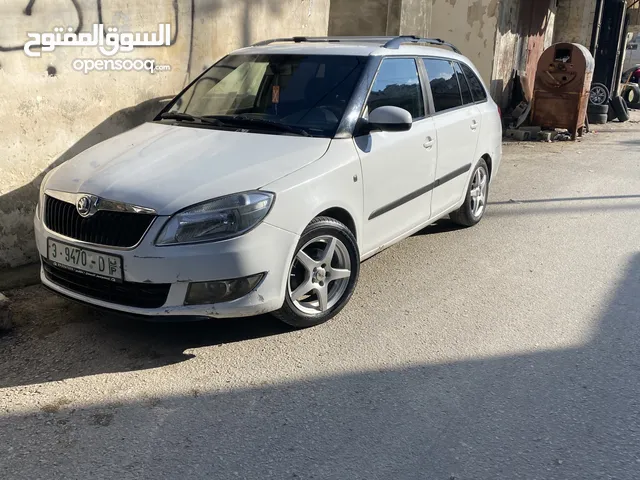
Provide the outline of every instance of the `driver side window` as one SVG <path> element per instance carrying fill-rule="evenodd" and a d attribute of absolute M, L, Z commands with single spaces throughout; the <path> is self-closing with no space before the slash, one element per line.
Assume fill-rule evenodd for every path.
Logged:
<path fill-rule="evenodd" d="M 394 106 L 402 108 L 410 112 L 414 121 L 415 120 L 425 117 L 425 108 L 421 84 L 415 59 L 410 58 L 386 58 L 382 62 L 372 88 L 365 111 L 365 119 L 373 109 L 383 106 Z"/>

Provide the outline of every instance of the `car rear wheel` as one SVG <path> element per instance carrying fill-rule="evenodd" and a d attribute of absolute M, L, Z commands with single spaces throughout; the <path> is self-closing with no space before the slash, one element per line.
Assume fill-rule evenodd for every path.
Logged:
<path fill-rule="evenodd" d="M 453 222 L 466 227 L 469 227 L 478 224 L 484 215 L 486 208 L 488 195 L 489 179 L 488 166 L 483 158 L 478 163 L 471 177 L 471 181 L 467 190 L 467 194 L 464 202 L 460 208 L 450 214 L 450 218 Z"/>
<path fill-rule="evenodd" d="M 346 226 L 331 217 L 317 217 L 309 225 L 302 234 L 289 270 L 284 304 L 280 310 L 273 313 L 275 317 L 295 328 L 306 328 L 321 324 L 336 316 L 349 301 L 355 289 L 359 275 L 360 261 L 359 252 L 355 238 Z"/>

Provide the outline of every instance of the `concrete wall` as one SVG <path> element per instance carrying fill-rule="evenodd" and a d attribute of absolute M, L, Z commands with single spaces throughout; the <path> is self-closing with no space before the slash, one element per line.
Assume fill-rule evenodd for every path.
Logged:
<path fill-rule="evenodd" d="M 331 0 L 329 31 L 330 35 L 341 36 L 345 35 L 376 36 L 410 34 L 427 36 L 431 20 L 431 4 L 429 0 Z"/>
<path fill-rule="evenodd" d="M 330 35 L 334 36 L 357 35 L 387 35 L 387 29 L 391 0 L 331 0 L 330 11 L 330 18 L 328 30 Z"/>
<path fill-rule="evenodd" d="M 485 81 L 489 82 L 492 74 L 496 35 L 497 16 L 499 0 L 332 0 L 329 30 L 331 35 L 388 35 L 411 34 L 441 38 L 454 44 L 475 63 Z"/>
<path fill-rule="evenodd" d="M 545 49 L 549 47 L 555 43 L 554 38 L 555 38 L 556 26 L 557 10 L 558 9 L 554 8 L 549 10 L 549 16 L 547 20 L 547 25 L 546 30 L 544 36 L 544 45 Z"/>
<path fill-rule="evenodd" d="M 498 8 L 499 4 L 498 0 L 433 0 L 432 8 L 430 36 L 444 39 L 456 45 L 465 55 L 471 59 L 479 70 L 485 82 L 489 84 L 492 78 L 494 55 L 496 44 L 496 35 Z"/>
<path fill-rule="evenodd" d="M 429 1 L 421 0 L 402 0 L 402 6 L 399 24 L 399 34 L 411 34 L 423 37 L 432 36 L 433 22 L 433 8 Z"/>
<path fill-rule="evenodd" d="M 514 89 L 517 74 L 526 95 L 530 96 L 533 88 L 533 79 L 538 61 L 541 54 L 546 48 L 552 45 L 556 21 L 556 8 L 554 0 L 502 0 L 499 7 L 498 23 L 496 35 L 496 45 L 492 75 L 491 88 L 492 95 L 496 102 L 504 108 L 508 106 Z M 532 6 L 536 8 L 534 15 L 531 10 Z"/>
<path fill-rule="evenodd" d="M 514 71 L 521 62 L 520 58 L 522 37 L 518 31 L 518 22 L 520 11 L 520 0 L 503 0 L 500 4 L 498 16 L 495 48 L 490 87 L 492 97 L 500 106 L 505 107 L 509 101 L 513 88 Z"/>
<path fill-rule="evenodd" d="M 32 219 L 41 177 L 51 167 L 61 163 L 93 145 L 135 126 L 154 116 L 167 98 L 178 92 L 188 81 L 230 50 L 267 37 L 299 35 L 327 35 L 330 0 L 157 0 L 153 2 L 138 0 L 56 0 L 29 2 L 22 0 L 0 0 L 0 86 L 0 224 L 0 269 L 36 261 L 35 245 L 32 236 Z M 27 39 L 26 32 L 52 32 L 55 26 L 71 26 L 88 32 L 101 19 L 105 26 L 117 26 L 122 31 L 157 31 L 158 23 L 170 22 L 175 38 L 171 46 L 142 48 L 127 54 L 119 53 L 115 58 L 154 58 L 158 64 L 171 65 L 171 71 L 152 74 L 141 72 L 93 72 L 86 75 L 72 70 L 72 60 L 78 58 L 103 58 L 94 47 L 59 47 L 51 53 L 42 52 L 42 58 L 28 58 L 21 49 Z"/>
<path fill-rule="evenodd" d="M 597 4 L 597 0 L 561 0 L 558 4 L 556 19 L 557 26 L 554 36 L 554 43 L 565 42 L 578 43 L 590 48 L 594 20 Z"/>

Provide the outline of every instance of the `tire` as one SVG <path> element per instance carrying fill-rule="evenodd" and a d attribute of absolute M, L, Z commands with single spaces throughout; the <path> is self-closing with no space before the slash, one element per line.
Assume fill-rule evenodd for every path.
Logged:
<path fill-rule="evenodd" d="M 345 225 L 332 218 L 326 217 L 317 217 L 305 229 L 297 245 L 294 257 L 287 273 L 287 280 L 284 303 L 281 309 L 272 313 L 276 318 L 295 328 L 306 328 L 319 325 L 336 316 L 349 301 L 356 287 L 360 269 L 360 255 L 355 237 Z M 324 292 L 322 298 L 319 292 Z"/>
<path fill-rule="evenodd" d="M 609 108 L 610 110 L 609 104 L 601 105 L 597 105 L 589 104 L 587 110 L 588 114 L 607 115 L 609 112 Z"/>
<path fill-rule="evenodd" d="M 608 116 L 608 122 L 610 122 L 614 121 L 617 117 L 615 112 L 613 108 L 610 107 L 608 113 L 607 118 Z"/>
<path fill-rule="evenodd" d="M 588 120 L 589 124 L 593 125 L 598 124 L 604 124 L 608 123 L 609 119 L 607 114 L 599 114 L 591 113 L 589 114 L 588 115 Z"/>
<path fill-rule="evenodd" d="M 640 87 L 637 85 L 628 85 L 625 89 L 623 95 L 624 100 L 626 101 L 627 105 L 637 105 L 640 101 Z"/>
<path fill-rule="evenodd" d="M 590 104 L 595 105 L 606 105 L 610 97 L 610 92 L 608 88 L 603 84 L 599 83 L 595 83 L 591 85 L 589 99 Z"/>
<path fill-rule="evenodd" d="M 628 107 L 626 103 L 622 97 L 617 96 L 612 99 L 610 103 L 611 107 L 615 113 L 616 116 L 620 122 L 625 122 L 629 120 L 629 114 Z"/>
<path fill-rule="evenodd" d="M 480 222 L 486 210 L 489 184 L 489 174 L 487 165 L 484 159 L 481 159 L 476 166 L 471 177 L 464 202 L 458 210 L 450 213 L 450 219 L 455 223 L 465 227 L 470 227 L 475 225 Z"/>

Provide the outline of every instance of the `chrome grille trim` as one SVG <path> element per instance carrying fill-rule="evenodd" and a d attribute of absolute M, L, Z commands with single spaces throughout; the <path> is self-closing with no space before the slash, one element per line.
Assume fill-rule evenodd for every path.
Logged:
<path fill-rule="evenodd" d="M 99 201 L 95 206 L 95 211 L 102 211 L 100 210 L 133 213 L 142 214 L 157 215 L 157 211 L 155 209 L 102 198 L 96 196 L 88 193 L 72 193 L 47 189 L 44 193 L 49 196 L 73 205 L 75 206 L 80 198 L 87 196 Z"/>
<path fill-rule="evenodd" d="M 52 195 L 47 192 L 43 197 L 43 214 L 41 220 L 46 231 L 73 244 L 101 247 L 113 250 L 131 250 L 139 246 L 152 227 L 157 216 L 148 214 L 135 214 L 137 212 L 106 209 L 97 210 L 93 216 L 83 217 L 77 211 L 76 205 Z M 65 198 L 69 199 L 75 198 L 76 194 L 68 194 Z"/>

